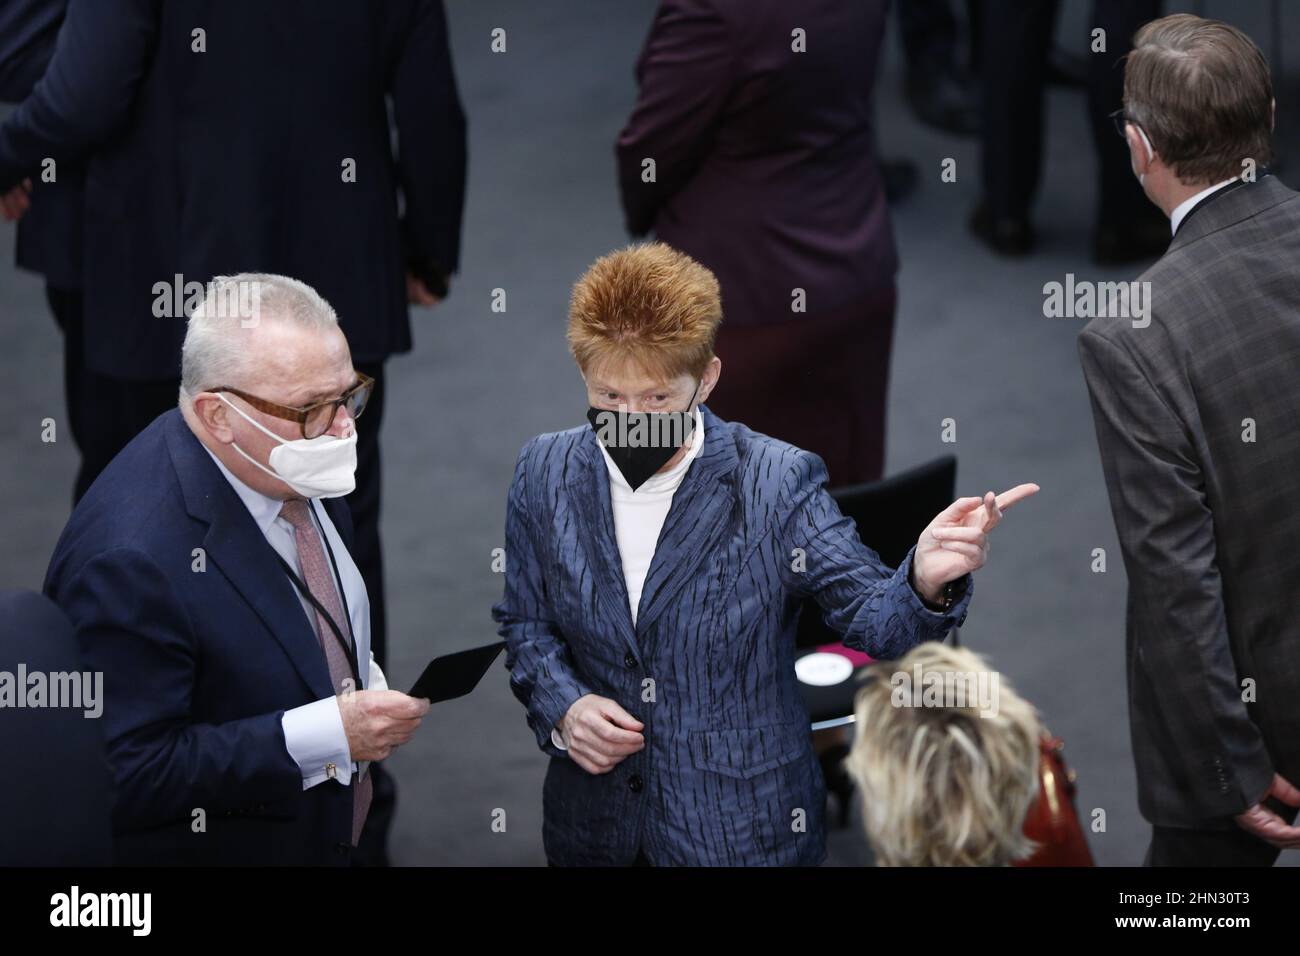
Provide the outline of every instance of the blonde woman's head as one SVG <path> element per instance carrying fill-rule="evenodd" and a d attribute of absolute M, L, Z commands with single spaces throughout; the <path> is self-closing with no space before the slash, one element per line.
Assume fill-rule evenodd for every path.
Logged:
<path fill-rule="evenodd" d="M 879 866 L 1003 866 L 1029 855 L 1035 847 L 1023 834 L 1024 820 L 1038 792 L 1041 727 L 1035 710 L 974 652 L 936 642 L 923 642 L 897 662 L 880 662 L 856 698 L 856 740 L 845 765 L 862 795 L 865 828 Z"/>

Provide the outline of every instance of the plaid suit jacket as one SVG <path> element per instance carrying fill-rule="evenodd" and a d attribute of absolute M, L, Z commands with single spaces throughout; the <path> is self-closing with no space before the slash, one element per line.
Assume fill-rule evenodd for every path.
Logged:
<path fill-rule="evenodd" d="M 1077 342 L 1091 399 L 1110 501 L 1128 575 L 1127 671 L 1132 739 L 1142 815 L 1157 826 L 1233 827 L 1232 816 L 1261 800 L 1275 771 L 1300 783 L 1300 505 L 1300 207 L 1296 193 L 1268 176 L 1211 198 L 1181 225 L 1166 254 L 1140 278 L 1150 284 L 1150 325 L 1138 328 L 1129 318 L 1093 319 Z"/>

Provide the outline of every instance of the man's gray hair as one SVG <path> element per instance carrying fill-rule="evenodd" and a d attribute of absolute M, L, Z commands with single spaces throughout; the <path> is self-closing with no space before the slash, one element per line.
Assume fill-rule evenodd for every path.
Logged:
<path fill-rule="evenodd" d="M 258 324 L 268 321 L 292 322 L 308 328 L 337 328 L 338 320 L 333 308 L 312 288 L 299 280 L 276 274 L 241 273 L 233 276 L 217 276 L 209 282 L 204 299 L 189 318 L 182 350 L 182 395 L 192 396 L 208 388 L 226 385 L 238 387 L 246 380 L 247 332 Z"/>

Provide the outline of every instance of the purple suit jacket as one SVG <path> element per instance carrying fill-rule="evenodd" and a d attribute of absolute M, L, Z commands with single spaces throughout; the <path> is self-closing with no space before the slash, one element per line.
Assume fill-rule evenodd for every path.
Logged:
<path fill-rule="evenodd" d="M 810 0 L 796 5 L 784 0 L 662 0 L 637 66 L 639 100 L 617 144 L 621 191 L 629 232 L 639 236 L 650 232 L 713 270 L 720 282 L 728 324 L 763 324 L 801 318 L 791 308 L 793 289 L 806 290 L 806 315 L 824 314 L 892 286 L 898 262 L 874 143 L 872 97 L 887 8 L 887 0 Z M 655 182 L 643 182 L 644 160 L 655 160 Z M 795 52 L 795 31 L 801 29 L 806 52 Z"/>

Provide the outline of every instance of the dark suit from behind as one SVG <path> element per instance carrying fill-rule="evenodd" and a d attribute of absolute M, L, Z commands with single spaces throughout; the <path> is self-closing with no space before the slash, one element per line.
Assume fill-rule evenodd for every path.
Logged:
<path fill-rule="evenodd" d="M 88 356 L 98 371 L 129 379 L 157 379 L 177 376 L 184 319 L 155 315 L 155 282 L 206 281 L 215 274 L 255 271 L 291 275 L 313 286 L 335 307 L 357 362 L 375 362 L 411 347 L 403 273 L 407 257 L 432 260 L 448 271 L 456 268 L 464 166 L 464 121 L 451 72 L 442 4 L 436 0 L 396 0 L 390 3 L 227 0 L 124 0 L 111 4 L 72 0 L 47 74 L 24 105 L 0 127 L 0 188 L 7 188 L 50 156 L 61 159 L 90 153 L 86 196 L 85 279 L 97 293 L 87 305 Z M 391 94 L 401 154 L 393 158 L 385 96 Z M 397 185 L 405 197 L 405 218 L 398 223 Z M 355 161 L 355 183 L 343 176 L 347 160 Z M 192 31 L 203 29 L 203 53 Z"/>
<path fill-rule="evenodd" d="M 1294 611 L 1300 588 L 1300 508 L 1300 416 L 1297 412 L 1296 378 L 1300 363 L 1300 289 L 1294 269 L 1300 258 L 1300 197 L 1272 176 L 1213 196 L 1184 220 L 1166 255 L 1142 276 L 1152 296 L 1150 327 L 1135 328 L 1131 319 L 1096 319 L 1080 335 L 1079 348 L 1092 401 L 1103 466 L 1128 578 L 1127 642 L 1130 713 L 1141 811 L 1156 827 L 1239 832 L 1246 847 L 1263 844 L 1237 828 L 1232 818 L 1260 800 L 1275 773 L 1300 783 L 1300 624 Z M 1232 855 L 1203 862 L 1242 862 Z"/>

